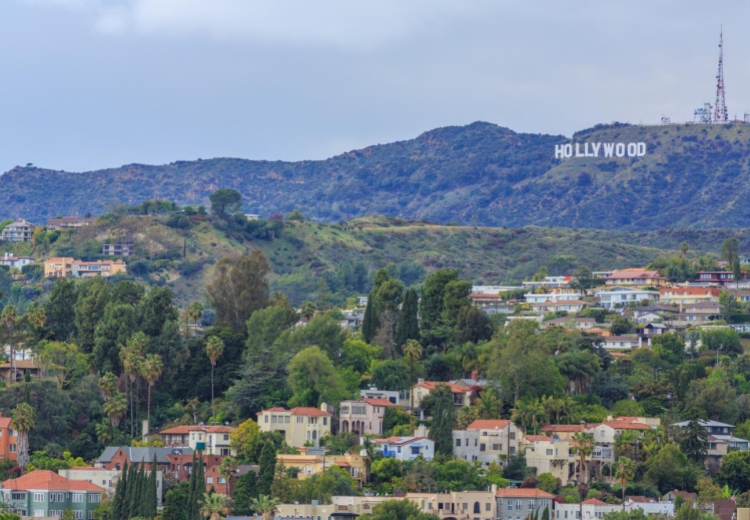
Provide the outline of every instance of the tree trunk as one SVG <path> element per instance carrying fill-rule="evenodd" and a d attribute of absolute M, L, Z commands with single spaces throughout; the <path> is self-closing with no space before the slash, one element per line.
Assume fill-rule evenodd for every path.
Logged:
<path fill-rule="evenodd" d="M 215 417 L 214 396 L 214 370 L 215 366 L 212 362 L 211 371 L 211 398 L 212 416 L 215 421 Z"/>
<path fill-rule="evenodd" d="M 150 419 L 151 399 L 151 391 L 152 385 L 149 381 L 148 391 L 147 410 L 147 421 L 149 425 L 149 430 L 150 428 Z"/>
<path fill-rule="evenodd" d="M 28 432 L 24 432 L 18 431 L 17 442 L 17 461 L 19 466 L 25 471 L 29 459 L 28 450 L 29 446 L 28 439 Z"/>

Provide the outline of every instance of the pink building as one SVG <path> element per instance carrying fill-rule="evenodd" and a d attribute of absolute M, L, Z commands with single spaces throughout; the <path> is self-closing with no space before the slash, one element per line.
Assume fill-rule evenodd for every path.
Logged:
<path fill-rule="evenodd" d="M 382 435 L 384 433 L 383 428 L 383 421 L 386 408 L 391 407 L 396 405 L 385 399 L 369 398 L 364 398 L 357 400 L 341 401 L 340 406 L 339 420 L 341 433 L 351 432 L 359 435 L 368 434 Z"/>

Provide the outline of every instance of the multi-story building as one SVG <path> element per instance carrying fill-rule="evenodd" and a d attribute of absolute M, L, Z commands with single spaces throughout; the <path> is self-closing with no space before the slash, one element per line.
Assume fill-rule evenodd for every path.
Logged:
<path fill-rule="evenodd" d="M 453 403 L 457 410 L 465 406 L 471 406 L 472 401 L 477 396 L 478 387 L 471 387 L 450 383 L 429 381 L 419 378 L 418 383 L 411 388 L 412 397 L 415 408 L 419 408 L 422 400 L 426 396 L 439 385 L 447 385 L 451 390 L 453 397 Z"/>
<path fill-rule="evenodd" d="M 544 329 L 553 326 L 559 326 L 573 330 L 589 330 L 596 327 L 596 320 L 592 318 L 561 317 L 542 322 L 540 328 Z"/>
<path fill-rule="evenodd" d="M 709 287 L 673 287 L 669 288 L 662 288 L 660 291 L 660 302 L 667 304 L 677 305 L 682 309 L 684 305 L 708 302 L 719 302 L 720 289 Z"/>
<path fill-rule="evenodd" d="M 532 304 L 535 303 L 544 303 L 565 301 L 580 300 L 583 296 L 583 294 L 574 290 L 570 289 L 565 291 L 559 290 L 557 292 L 539 293 L 534 292 L 525 294 L 524 296 L 526 303 Z"/>
<path fill-rule="evenodd" d="M 0 266 L 6 266 L 20 270 L 26 265 L 31 265 L 34 261 L 33 257 L 22 256 L 15 256 L 6 252 L 3 257 L 0 258 Z"/>
<path fill-rule="evenodd" d="M 229 455 L 236 456 L 236 453 L 230 447 L 230 434 L 236 429 L 228 426 L 216 425 L 198 425 L 196 426 L 191 425 L 187 426 L 179 426 L 161 431 L 159 434 L 165 446 L 175 448 L 190 448 L 196 451 L 201 451 L 206 455 L 214 455 L 225 456 Z"/>
<path fill-rule="evenodd" d="M 392 403 L 396 405 L 400 404 L 401 397 L 401 393 L 397 391 L 389 391 L 381 390 L 377 389 L 373 384 L 367 389 L 360 390 L 360 394 L 362 398 L 377 399 L 382 399 L 387 400 Z"/>
<path fill-rule="evenodd" d="M 653 287 L 658 288 L 671 286 L 669 281 L 660 274 L 658 270 L 652 270 L 641 268 L 632 268 L 613 271 L 605 280 L 605 285 L 615 287 L 624 287 L 636 289 L 640 288 Z"/>
<path fill-rule="evenodd" d="M 12 427 L 12 420 L 8 417 L 3 417 L 0 413 L 0 461 L 11 460 L 17 460 L 17 432 L 14 431 Z"/>
<path fill-rule="evenodd" d="M 521 520 L 533 517 L 540 520 L 546 510 L 551 519 L 553 512 L 553 495 L 542 490 L 534 488 L 503 488 L 496 491 L 496 511 L 498 520 Z"/>
<path fill-rule="evenodd" d="M 598 499 L 593 498 L 586 500 L 582 503 L 555 503 L 554 520 L 576 520 L 580 519 L 581 509 L 583 514 L 583 520 L 591 520 L 602 519 L 607 514 L 622 511 L 623 505 L 608 504 Z"/>
<path fill-rule="evenodd" d="M 110 256 L 120 256 L 125 257 L 130 256 L 133 252 L 133 245 L 130 243 L 106 243 L 102 245 L 102 254 Z"/>
<path fill-rule="evenodd" d="M 276 431 L 284 436 L 287 445 L 294 447 L 302 447 L 308 442 L 318 447 L 321 437 L 331 434 L 331 413 L 327 411 L 327 405 L 323 404 L 320 409 L 309 407 L 299 407 L 289 410 L 279 407 L 264 410 L 258 413 L 258 422 L 261 432 L 271 432 Z"/>
<path fill-rule="evenodd" d="M 383 421 L 387 407 L 397 406 L 388 400 L 383 399 L 363 398 L 364 399 L 341 401 L 339 409 L 339 419 L 340 431 L 343 433 L 351 432 L 359 435 L 370 434 L 380 435 L 384 434 Z"/>
<path fill-rule="evenodd" d="M 533 303 L 529 304 L 532 310 L 538 313 L 558 312 L 577 313 L 581 312 L 587 305 L 586 301 L 578 300 L 562 299 L 564 300 L 554 300 L 538 303 Z"/>
<path fill-rule="evenodd" d="M 536 469 L 536 474 L 549 473 L 559 480 L 562 485 L 566 485 L 578 479 L 578 473 L 580 461 L 579 457 L 575 454 L 570 440 L 566 438 L 550 437 L 543 435 L 524 435 L 522 446 L 525 454 L 527 465 Z M 589 472 L 590 460 L 584 463 L 584 476 Z"/>
<path fill-rule="evenodd" d="M 103 488 L 109 497 L 113 497 L 117 483 L 122 473 L 121 471 L 90 467 L 76 467 L 68 469 L 61 469 L 57 471 L 59 475 L 69 480 L 82 481 L 87 481 Z M 163 492 L 163 475 L 161 471 L 156 471 L 157 499 L 158 504 L 161 504 Z"/>
<path fill-rule="evenodd" d="M 651 290 L 639 289 L 624 287 L 617 287 L 611 290 L 601 291 L 596 292 L 596 297 L 599 298 L 600 306 L 607 309 L 623 308 L 632 303 L 633 304 L 645 301 L 658 301 L 660 296 L 659 291 Z"/>
<path fill-rule="evenodd" d="M 366 474 L 366 455 L 349 453 L 342 455 L 328 455 L 326 448 L 311 448 L 303 447 L 298 449 L 300 454 L 281 454 L 277 455 L 277 461 L 283 464 L 285 468 L 296 468 L 298 471 L 297 479 L 304 479 L 336 466 L 344 470 L 354 479 L 363 482 Z"/>
<path fill-rule="evenodd" d="M 427 461 L 432 460 L 435 454 L 434 441 L 428 438 L 423 426 L 421 426 L 413 436 L 397 436 L 381 439 L 374 439 L 378 450 L 382 452 L 385 457 L 391 457 L 401 461 L 407 461 L 414 460 L 421 456 Z"/>
<path fill-rule="evenodd" d="M 58 219 L 48 219 L 47 229 L 51 231 L 55 230 L 72 229 L 77 229 L 89 225 L 95 221 L 95 218 L 83 217 L 63 217 Z"/>
<path fill-rule="evenodd" d="M 568 289 L 573 279 L 571 276 L 548 276 L 540 281 L 522 281 L 522 287 L 532 289 L 542 288 L 546 290 L 553 290 Z"/>
<path fill-rule="evenodd" d="M 500 462 L 500 455 L 505 457 L 518 453 L 522 436 L 521 432 L 513 422 L 508 420 L 476 420 L 464 430 L 453 430 L 454 453 L 457 458 L 470 461 L 479 461 L 484 465 L 488 465 L 492 462 Z"/>
<path fill-rule="evenodd" d="M 707 456 L 705 462 L 707 469 L 711 472 L 715 472 L 719 470 L 723 457 L 730 451 L 734 450 L 747 451 L 750 446 L 750 441 L 733 436 L 732 431 L 734 425 L 711 420 L 700 420 L 700 424 L 705 430 L 708 435 L 708 443 Z M 672 425 L 681 429 L 687 427 L 689 423 L 688 420 Z"/>
<path fill-rule="evenodd" d="M 25 220 L 21 219 L 9 224 L 4 228 L 0 237 L 1 241 L 6 242 L 27 242 L 32 240 L 35 226 Z"/>
<path fill-rule="evenodd" d="M 497 516 L 497 503 L 495 495 L 496 491 L 456 491 L 444 493 L 408 493 L 405 498 L 417 504 L 421 510 L 445 520 L 495 520 Z"/>
<path fill-rule="evenodd" d="M 119 274 L 125 274 L 127 270 L 126 264 L 121 261 L 116 261 L 108 260 L 102 261 L 86 262 L 67 257 L 58 257 L 45 260 L 44 265 L 44 276 L 48 278 L 73 277 L 89 277 L 98 276 L 107 277 Z"/>
<path fill-rule="evenodd" d="M 37 470 L 15 479 L 6 480 L 2 484 L 3 501 L 14 511 L 22 516 L 43 517 L 61 517 L 66 510 L 72 510 L 75 520 L 93 520 L 94 511 L 102 500 L 102 495 L 106 492 L 103 488 L 84 480 L 69 480 L 49 470 Z"/>
<path fill-rule="evenodd" d="M 712 285 L 721 285 L 734 284 L 735 282 L 733 271 L 699 271 L 696 275 L 696 282 L 701 284 Z M 747 273 L 743 273 L 743 280 L 747 278 Z"/>

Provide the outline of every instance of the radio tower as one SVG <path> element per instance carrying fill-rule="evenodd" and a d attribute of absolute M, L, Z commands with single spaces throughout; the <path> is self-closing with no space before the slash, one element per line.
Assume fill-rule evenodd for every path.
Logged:
<path fill-rule="evenodd" d="M 720 38 L 719 49 L 720 49 L 718 66 L 716 99 L 714 115 L 714 123 L 724 123 L 728 122 L 728 114 L 725 102 L 725 93 L 723 67 L 723 26 L 720 32 Z"/>

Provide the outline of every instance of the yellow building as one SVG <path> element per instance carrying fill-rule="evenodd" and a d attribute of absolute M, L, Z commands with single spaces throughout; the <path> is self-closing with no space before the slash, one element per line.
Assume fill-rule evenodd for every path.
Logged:
<path fill-rule="evenodd" d="M 354 479 L 363 483 L 366 473 L 366 457 L 358 454 L 330 455 L 326 454 L 326 450 L 322 448 L 313 448 L 301 447 L 298 454 L 281 454 L 277 455 L 277 461 L 281 463 L 287 468 L 297 468 L 299 472 L 297 478 L 301 480 L 336 466 L 344 470 Z"/>
<path fill-rule="evenodd" d="M 264 410 L 258 413 L 258 422 L 261 432 L 278 432 L 284 436 L 286 444 L 293 447 L 302 447 L 308 442 L 317 447 L 321 438 L 331 433 L 331 418 L 332 414 L 327 411 L 327 404 L 321 404 L 321 409 L 309 407 L 299 407 L 289 410 L 279 407 Z"/>
<path fill-rule="evenodd" d="M 127 270 L 126 264 L 121 261 L 117 261 L 107 260 L 103 261 L 87 262 L 68 257 L 58 257 L 45 260 L 44 265 L 44 275 L 48 278 L 75 277 L 89 277 L 98 276 L 107 277 L 119 274 L 125 274 Z"/>
<path fill-rule="evenodd" d="M 605 284 L 609 287 L 625 287 L 635 289 L 639 289 L 647 287 L 652 287 L 659 288 L 671 286 L 670 282 L 660 274 L 658 270 L 650 270 L 642 268 L 631 268 L 627 269 L 613 271 L 606 279 Z"/>

